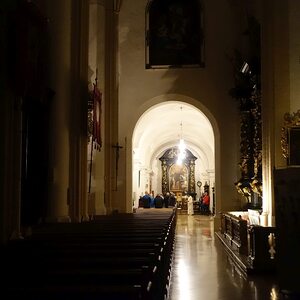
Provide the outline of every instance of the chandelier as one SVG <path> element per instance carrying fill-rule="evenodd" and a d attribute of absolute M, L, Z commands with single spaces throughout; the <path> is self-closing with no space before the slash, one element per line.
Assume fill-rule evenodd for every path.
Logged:
<path fill-rule="evenodd" d="M 176 164 L 181 165 L 183 161 L 186 157 L 186 146 L 183 137 L 183 124 L 181 120 L 180 125 L 179 143 L 178 147 L 179 151 L 178 150 L 177 160 Z M 182 107 L 180 107 L 181 111 L 182 113 Z"/>

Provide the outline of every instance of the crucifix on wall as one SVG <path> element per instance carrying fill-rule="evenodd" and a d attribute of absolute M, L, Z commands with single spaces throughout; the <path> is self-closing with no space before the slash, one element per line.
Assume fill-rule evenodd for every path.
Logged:
<path fill-rule="evenodd" d="M 120 153 L 119 155 L 120 148 L 121 150 L 123 147 L 119 145 L 118 141 L 115 145 L 112 145 L 113 148 L 115 148 L 115 191 L 119 190 L 117 189 L 118 173 L 118 165 Z"/>

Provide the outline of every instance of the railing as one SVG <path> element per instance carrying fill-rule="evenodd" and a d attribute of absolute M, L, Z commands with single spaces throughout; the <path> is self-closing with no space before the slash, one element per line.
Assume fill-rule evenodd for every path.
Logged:
<path fill-rule="evenodd" d="M 220 229 L 222 238 L 230 249 L 245 257 L 249 270 L 264 271 L 274 270 L 276 267 L 277 252 L 276 254 L 276 227 L 268 227 L 257 225 L 249 225 L 246 219 L 241 216 L 247 212 L 227 212 L 225 213 L 221 213 L 221 227 Z"/>
<path fill-rule="evenodd" d="M 271 270 L 275 268 L 276 260 L 277 256 L 275 238 L 276 240 L 276 228 L 272 227 L 254 226 L 250 225 L 248 228 L 249 240 L 249 253 L 248 260 L 250 265 L 253 269 L 260 270 Z"/>
<path fill-rule="evenodd" d="M 230 246 L 234 249 L 232 250 L 236 250 L 241 254 L 247 255 L 248 253 L 247 229 L 247 221 L 242 219 L 242 218 L 236 216 L 229 213 L 222 213 L 221 216 L 221 232 L 225 238 L 230 244 Z"/>

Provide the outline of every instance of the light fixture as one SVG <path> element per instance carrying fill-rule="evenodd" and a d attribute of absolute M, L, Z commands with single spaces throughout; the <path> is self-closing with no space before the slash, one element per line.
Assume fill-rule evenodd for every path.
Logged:
<path fill-rule="evenodd" d="M 250 74 L 250 68 L 249 64 L 245 61 L 242 66 L 240 70 L 241 73 L 246 74 L 249 72 Z"/>
<path fill-rule="evenodd" d="M 113 2 L 113 6 L 114 12 L 119 13 L 120 11 L 121 6 L 122 4 L 122 0 L 114 0 Z"/>
<path fill-rule="evenodd" d="M 186 156 L 186 146 L 183 137 L 183 128 L 182 130 L 183 124 L 181 120 L 180 125 L 180 130 L 179 143 L 178 147 L 179 151 L 178 150 L 177 160 L 176 164 L 181 165 Z M 182 105 L 180 108 L 182 114 Z"/>

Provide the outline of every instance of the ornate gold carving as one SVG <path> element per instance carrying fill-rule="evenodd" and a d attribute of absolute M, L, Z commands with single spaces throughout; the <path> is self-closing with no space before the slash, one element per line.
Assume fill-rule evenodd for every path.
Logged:
<path fill-rule="evenodd" d="M 167 166 L 166 161 L 162 161 L 162 191 L 165 195 L 166 192 L 168 192 L 168 185 L 167 170 Z"/>
<path fill-rule="evenodd" d="M 178 147 L 174 147 L 166 150 L 162 157 L 158 158 L 162 163 L 161 168 L 162 166 L 162 192 L 165 193 L 171 190 L 171 181 L 172 177 L 170 173 L 172 170 L 172 166 L 175 166 L 178 156 L 179 151 Z M 186 157 L 183 162 L 183 166 L 187 169 L 187 177 L 186 175 L 187 181 L 186 186 L 179 187 L 182 193 L 184 191 L 190 193 L 195 193 L 195 161 L 197 158 L 192 154 L 190 150 L 186 149 Z"/>
<path fill-rule="evenodd" d="M 288 158 L 289 149 L 288 144 L 287 132 L 287 128 L 283 127 L 281 129 L 281 148 L 283 157 L 286 159 Z"/>
<path fill-rule="evenodd" d="M 241 178 L 235 184 L 237 191 L 246 198 L 248 203 L 252 203 L 256 199 L 254 194 L 258 194 L 260 200 L 262 196 L 262 148 L 261 125 L 261 98 L 260 94 L 257 90 L 247 101 L 252 104 L 247 106 L 241 111 L 240 120 L 240 126 L 241 130 L 240 141 L 240 160 L 239 165 L 241 173 Z M 258 203 L 253 203 L 253 205 L 261 205 Z"/>
<path fill-rule="evenodd" d="M 284 118 L 284 126 L 295 127 L 300 126 L 300 110 L 296 111 L 298 112 L 292 113 L 285 113 Z"/>
<path fill-rule="evenodd" d="M 190 169 L 190 182 L 189 180 L 190 185 L 190 187 L 189 185 L 190 191 L 191 193 L 195 193 L 195 162 L 196 161 L 192 160 L 191 159 L 189 167 Z"/>

